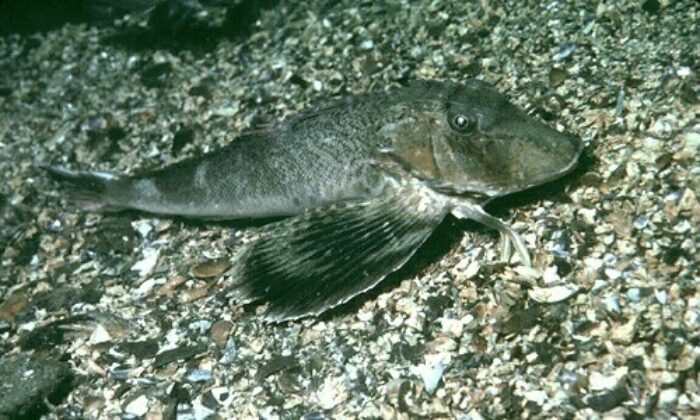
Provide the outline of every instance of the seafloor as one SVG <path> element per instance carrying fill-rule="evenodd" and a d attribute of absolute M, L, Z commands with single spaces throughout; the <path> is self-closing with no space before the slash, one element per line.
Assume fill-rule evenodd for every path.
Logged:
<path fill-rule="evenodd" d="M 198 35 L 182 21 L 151 32 L 143 14 L 102 24 L 72 23 L 44 32 L 0 37 L 0 418 L 33 417 L 45 412 L 49 418 L 468 418 L 688 418 L 700 416 L 700 276 L 699 252 L 700 128 L 699 113 L 700 6 L 694 1 L 347 1 L 271 3 L 245 31 Z M 494 203 L 489 211 L 512 222 L 525 238 L 534 258 L 534 270 L 499 262 L 497 234 L 476 224 L 447 220 L 407 267 L 379 288 L 322 318 L 269 326 L 258 318 L 265 307 L 239 308 L 226 301 L 229 260 L 252 229 L 235 224 L 196 222 L 133 213 L 105 215 L 83 213 L 64 201 L 58 186 L 33 166 L 38 162 L 104 170 L 129 171 L 153 168 L 229 142 L 244 130 L 275 122 L 326 98 L 393 87 L 413 79 L 464 80 L 473 76 L 488 81 L 538 118 L 581 135 L 589 147 L 579 170 L 561 182 Z M 204 9 L 197 18 L 216 20 Z"/>

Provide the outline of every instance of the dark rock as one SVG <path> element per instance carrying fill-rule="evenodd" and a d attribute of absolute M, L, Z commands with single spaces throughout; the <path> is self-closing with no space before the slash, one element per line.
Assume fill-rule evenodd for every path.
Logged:
<path fill-rule="evenodd" d="M 36 328 L 20 338 L 19 342 L 20 346 L 23 350 L 49 350 L 63 343 L 66 330 L 67 320 L 58 320 Z"/>
<path fill-rule="evenodd" d="M 157 353 L 159 349 L 159 345 L 158 340 L 154 339 L 149 339 L 141 341 L 125 342 L 118 344 L 118 350 L 132 355 L 139 359 L 143 359 L 150 358 L 154 357 Z"/>
<path fill-rule="evenodd" d="M 685 84 L 681 87 L 681 91 L 679 97 L 685 102 L 691 105 L 697 105 L 700 101 L 698 95 L 690 84 Z"/>
<path fill-rule="evenodd" d="M 657 0 L 646 0 L 642 5 L 642 9 L 647 13 L 651 15 L 656 15 L 660 10 L 661 6 L 659 1 Z"/>
<path fill-rule="evenodd" d="M 565 69 L 553 68 L 550 71 L 549 77 L 550 85 L 554 88 L 559 86 L 568 78 L 568 74 Z"/>
<path fill-rule="evenodd" d="M 40 242 L 40 234 L 34 234 L 20 240 L 17 246 L 19 252 L 17 254 L 14 259 L 14 263 L 18 265 L 25 265 L 29 263 L 36 254 L 39 248 Z"/>
<path fill-rule="evenodd" d="M 458 355 L 455 360 L 451 369 L 462 372 L 472 369 L 487 366 L 492 362 L 493 357 L 490 354 L 482 355 L 470 352 Z"/>
<path fill-rule="evenodd" d="M 113 115 L 106 113 L 105 114 L 97 115 L 87 118 L 81 125 L 81 130 L 84 131 L 88 139 L 87 146 L 103 159 L 109 157 L 119 151 L 119 141 L 126 137 L 127 131 L 116 122 Z"/>
<path fill-rule="evenodd" d="M 560 304 L 555 304 L 544 307 L 543 312 L 541 319 L 543 325 L 548 329 L 552 331 L 559 331 L 561 328 L 563 322 L 567 319 L 569 315 L 570 307 L 563 303 L 558 303 Z"/>
<path fill-rule="evenodd" d="M 116 216 L 112 217 L 107 217 L 98 224 L 94 233 L 87 236 L 86 248 L 100 255 L 122 254 L 129 255 L 132 251 L 137 240 L 138 236 L 137 232 L 133 229 L 130 218 L 122 216 Z"/>
<path fill-rule="evenodd" d="M 289 82 L 300 87 L 300 88 L 305 89 L 309 84 L 305 79 L 296 73 L 295 73 L 290 77 Z"/>
<path fill-rule="evenodd" d="M 192 143 L 195 138 L 195 132 L 193 128 L 189 127 L 182 127 L 176 131 L 173 138 L 172 147 L 172 151 L 173 155 L 178 155 L 183 148 L 188 144 Z"/>
<path fill-rule="evenodd" d="M 509 387 L 504 387 L 500 395 L 503 406 L 506 410 L 507 416 L 509 418 L 522 418 L 522 402 L 523 398 L 515 394 L 512 387 L 508 386 Z"/>
<path fill-rule="evenodd" d="M 180 383 L 175 382 L 169 396 L 175 400 L 179 403 L 189 404 L 191 401 L 191 397 L 187 389 Z"/>
<path fill-rule="evenodd" d="M 685 346 L 684 345 L 683 341 L 679 340 L 675 340 L 666 346 L 667 350 L 667 354 L 666 356 L 667 360 L 673 360 L 679 358 L 682 353 Z"/>
<path fill-rule="evenodd" d="M 599 394 L 589 396 L 586 400 L 586 404 L 591 408 L 599 412 L 606 412 L 618 406 L 629 399 L 629 394 L 625 387 L 619 387 L 609 391 Z"/>
<path fill-rule="evenodd" d="M 69 308 L 74 304 L 81 300 L 81 290 L 77 288 L 69 286 L 60 286 L 53 289 L 39 292 L 32 297 L 32 303 L 37 307 L 52 312 Z"/>
<path fill-rule="evenodd" d="M 207 99 L 211 99 L 212 95 L 212 91 L 208 84 L 202 83 L 197 85 L 193 86 L 188 90 L 188 95 L 196 97 L 201 97 Z"/>
<path fill-rule="evenodd" d="M 562 277 L 567 275 L 572 272 L 574 267 L 573 266 L 571 262 L 567 259 L 563 258 L 555 258 L 553 262 L 557 267 L 557 273 Z"/>
<path fill-rule="evenodd" d="M 582 397 L 578 395 L 571 395 L 568 401 L 571 406 L 578 410 L 582 410 L 586 408 L 586 404 L 584 402 Z"/>
<path fill-rule="evenodd" d="M 556 347 L 549 343 L 545 342 L 534 342 L 532 346 L 538 356 L 536 363 L 542 363 L 548 366 L 553 360 L 561 358 L 561 353 Z"/>
<path fill-rule="evenodd" d="M 259 369 L 256 377 L 259 381 L 263 379 L 270 375 L 286 370 L 298 367 L 299 366 L 297 360 L 292 356 L 282 356 L 276 355 Z"/>
<path fill-rule="evenodd" d="M 536 325 L 539 321 L 542 314 L 542 309 L 538 306 L 534 306 L 523 310 L 513 312 L 509 319 L 504 322 L 500 327 L 500 331 L 506 334 L 519 333 L 527 331 Z"/>
<path fill-rule="evenodd" d="M 20 338 L 19 343 L 20 347 L 25 350 L 52 350 L 57 346 L 65 342 L 66 336 L 70 337 L 70 333 L 74 334 L 80 331 L 87 335 L 92 328 L 89 326 L 98 323 L 104 325 L 107 330 L 125 330 L 129 328 L 128 323 L 122 319 L 112 314 L 106 313 L 93 312 L 91 313 L 81 314 L 57 320 L 36 328 L 31 331 Z"/>
<path fill-rule="evenodd" d="M 430 296 L 426 301 L 428 308 L 426 312 L 426 319 L 430 320 L 438 318 L 442 316 L 445 309 L 454 306 L 454 300 L 452 297 L 445 295 L 438 295 L 436 296 Z"/>
<path fill-rule="evenodd" d="M 82 129 L 86 134 L 91 143 L 103 139 L 106 135 L 106 130 L 109 125 L 109 121 L 112 117 L 109 115 L 105 116 L 101 115 L 96 115 L 86 119 L 84 123 L 81 126 Z"/>
<path fill-rule="evenodd" d="M 19 418 L 37 418 L 48 411 L 47 402 L 51 404 L 59 404 L 75 386 L 74 376 L 69 364 L 52 359 L 41 358 L 33 359 L 25 354 L 4 357 L 0 362 L 0 418 L 14 419 Z"/>
<path fill-rule="evenodd" d="M 643 420 L 649 417 L 645 416 L 634 410 L 629 410 L 627 414 L 626 412 L 625 419 L 628 420 Z"/>
<path fill-rule="evenodd" d="M 627 366 L 630 371 L 638 371 L 643 372 L 647 369 L 644 366 L 644 361 L 643 357 L 639 356 L 635 356 L 627 359 Z"/>
<path fill-rule="evenodd" d="M 681 256 L 683 256 L 684 252 L 680 247 L 672 246 L 665 250 L 662 256 L 662 261 L 668 265 L 672 265 L 676 263 Z"/>
<path fill-rule="evenodd" d="M 540 414 L 542 410 L 542 407 L 535 402 L 533 401 L 527 401 L 525 405 L 526 409 L 530 412 L 526 413 L 529 415 L 526 417 L 537 417 L 537 414 Z"/>
<path fill-rule="evenodd" d="M 203 405 L 208 408 L 215 410 L 217 409 L 219 405 L 219 401 L 215 398 L 211 392 L 212 391 L 206 391 L 202 396 L 201 400 Z"/>
<path fill-rule="evenodd" d="M 168 77 L 172 71 L 172 64 L 168 62 L 159 63 L 153 64 L 144 69 L 141 75 L 141 81 L 143 85 L 149 88 L 160 88 L 166 85 Z"/>
<path fill-rule="evenodd" d="M 156 355 L 154 363 L 154 367 L 157 368 L 164 366 L 170 362 L 182 360 L 186 360 L 207 351 L 207 345 L 202 344 L 191 346 L 185 346 L 165 351 Z"/>
<path fill-rule="evenodd" d="M 127 132 L 126 131 L 123 127 L 116 125 L 111 125 L 107 130 L 107 136 L 109 140 L 113 143 L 123 139 L 127 136 Z"/>
<path fill-rule="evenodd" d="M 89 283 L 81 288 L 81 292 L 80 297 L 82 302 L 93 304 L 99 302 L 102 297 L 104 293 L 103 283 L 98 277 Z"/>
<path fill-rule="evenodd" d="M 410 345 L 404 342 L 400 342 L 395 344 L 392 348 L 391 353 L 391 361 L 397 363 L 401 363 L 405 361 L 411 363 L 415 363 L 419 362 L 422 358 L 425 352 L 425 345 L 421 343 L 418 343 L 414 345 Z"/>

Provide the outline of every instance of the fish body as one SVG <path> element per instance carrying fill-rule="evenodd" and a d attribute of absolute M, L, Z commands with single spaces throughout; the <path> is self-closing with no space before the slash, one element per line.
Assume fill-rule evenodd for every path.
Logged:
<path fill-rule="evenodd" d="M 580 138 L 554 130 L 528 116 L 487 83 L 472 79 L 464 84 L 422 81 L 396 90 L 346 98 L 307 111 L 282 123 L 278 128 L 242 135 L 225 148 L 144 174 L 129 176 L 92 172 L 75 172 L 52 166 L 43 167 L 73 187 L 74 196 L 88 210 L 136 209 L 152 213 L 208 219 L 241 219 L 286 216 L 285 220 L 268 225 L 243 251 L 234 271 L 232 293 L 237 302 L 269 301 L 268 319 L 277 321 L 319 314 L 370 288 L 404 264 L 448 213 L 478 221 L 501 231 L 507 254 L 512 244 L 523 262 L 529 263 L 529 255 L 521 239 L 507 225 L 483 211 L 482 206 L 491 199 L 545 183 L 572 170 L 583 148 Z"/>

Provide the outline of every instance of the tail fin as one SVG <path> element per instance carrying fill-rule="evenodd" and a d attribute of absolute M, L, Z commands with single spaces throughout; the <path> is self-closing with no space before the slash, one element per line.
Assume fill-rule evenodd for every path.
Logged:
<path fill-rule="evenodd" d="M 114 185 L 124 179 L 118 175 L 106 172 L 76 171 L 72 171 L 61 167 L 43 164 L 37 164 L 36 166 L 41 169 L 47 171 L 52 178 L 60 182 L 65 188 L 69 195 L 71 200 L 78 204 L 83 209 L 89 211 L 117 211 L 125 207 L 116 204 L 113 195 Z"/>

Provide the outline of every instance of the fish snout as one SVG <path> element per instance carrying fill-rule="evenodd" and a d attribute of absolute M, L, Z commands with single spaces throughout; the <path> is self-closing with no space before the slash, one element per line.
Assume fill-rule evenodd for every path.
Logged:
<path fill-rule="evenodd" d="M 508 156 L 510 161 L 504 166 L 511 170 L 510 178 L 514 184 L 509 190 L 515 191 L 548 182 L 561 176 L 573 170 L 583 149 L 583 143 L 579 137 L 567 132 L 561 132 L 529 117 L 526 119 L 521 119 L 515 124 L 507 126 L 507 133 L 504 133 L 505 137 L 511 139 L 503 146 L 509 150 L 501 156 Z"/>

